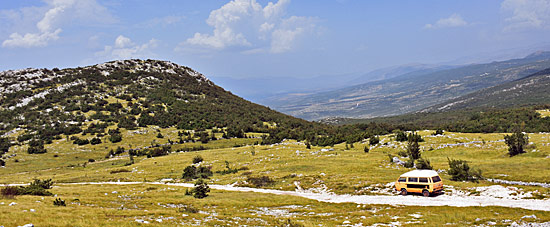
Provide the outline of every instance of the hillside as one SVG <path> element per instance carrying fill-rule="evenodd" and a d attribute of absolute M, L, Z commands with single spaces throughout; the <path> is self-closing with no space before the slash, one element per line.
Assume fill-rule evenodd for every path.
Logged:
<path fill-rule="evenodd" d="M 547 68 L 550 64 L 550 52 L 538 52 L 524 58 L 505 61 L 471 65 L 421 74 L 408 73 L 391 79 L 367 83 L 342 89 L 293 98 L 272 106 L 276 110 L 295 116 L 307 119 L 320 119 L 328 117 L 367 118 L 373 117 L 397 115 L 418 110 L 447 101 L 478 90 L 513 81 Z"/>
<path fill-rule="evenodd" d="M 480 108 L 503 108 L 517 106 L 523 106 L 541 104 L 548 104 L 550 101 L 550 68 L 541 71 L 520 79 L 500 85 L 480 90 L 460 97 L 431 107 L 425 109 L 419 112 L 429 112 L 452 111 L 463 109 Z"/>
<path fill-rule="evenodd" d="M 87 130 L 102 137 L 107 127 L 112 126 L 132 130 L 149 125 L 155 125 L 163 128 L 174 127 L 183 130 L 201 130 L 215 128 L 230 128 L 225 132 L 236 135 L 245 132 L 265 132 L 269 125 L 292 125 L 309 126 L 311 123 L 282 114 L 265 107 L 252 103 L 234 95 L 213 83 L 203 75 L 189 68 L 168 62 L 151 60 L 127 60 L 109 62 L 102 64 L 79 68 L 65 69 L 29 69 L 0 72 L 0 120 L 0 132 L 9 134 L 22 133 L 19 137 L 21 142 L 34 137 L 50 141 L 55 137 L 79 133 Z"/>

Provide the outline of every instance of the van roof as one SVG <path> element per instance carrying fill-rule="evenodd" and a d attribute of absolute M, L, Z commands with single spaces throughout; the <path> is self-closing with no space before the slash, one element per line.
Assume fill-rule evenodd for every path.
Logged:
<path fill-rule="evenodd" d="M 432 170 L 413 170 L 408 172 L 407 172 L 401 175 L 401 177 L 429 177 L 438 176 L 438 174 L 436 171 Z"/>

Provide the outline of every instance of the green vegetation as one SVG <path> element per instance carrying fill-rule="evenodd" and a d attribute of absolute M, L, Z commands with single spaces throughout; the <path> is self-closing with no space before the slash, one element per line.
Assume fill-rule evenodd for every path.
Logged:
<path fill-rule="evenodd" d="M 468 181 L 479 182 L 480 179 L 483 179 L 482 176 L 481 170 L 477 169 L 474 169 L 470 168 L 467 161 L 463 160 L 448 159 L 449 167 L 448 173 L 451 177 L 451 180 L 458 181 Z"/>
<path fill-rule="evenodd" d="M 504 136 L 505 142 L 508 146 L 508 152 L 510 156 L 514 156 L 520 154 L 525 153 L 524 146 L 528 144 L 529 138 L 527 134 L 523 134 L 519 129 L 511 135 L 506 135 Z"/>
<path fill-rule="evenodd" d="M 206 183 L 202 178 L 200 178 L 195 182 L 195 186 L 191 191 L 191 195 L 192 193 L 193 197 L 200 199 L 207 197 L 210 190 L 209 186 Z"/>

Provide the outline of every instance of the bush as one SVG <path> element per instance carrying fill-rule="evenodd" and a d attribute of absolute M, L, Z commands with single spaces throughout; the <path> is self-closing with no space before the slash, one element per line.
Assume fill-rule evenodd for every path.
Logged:
<path fill-rule="evenodd" d="M 193 164 L 195 164 L 199 163 L 203 161 L 203 158 L 199 155 L 198 155 L 194 157 L 193 160 Z"/>
<path fill-rule="evenodd" d="M 195 187 L 193 188 L 191 192 L 195 198 L 201 199 L 207 197 L 209 192 L 210 192 L 210 188 L 202 178 L 199 178 L 195 184 Z"/>
<path fill-rule="evenodd" d="M 27 152 L 30 154 L 40 154 L 45 153 L 48 151 L 44 148 L 44 144 L 43 141 L 37 140 L 31 140 L 29 143 L 29 148 L 28 146 Z"/>
<path fill-rule="evenodd" d="M 0 166 L 5 166 L 5 161 L 1 159 L 0 160 Z"/>
<path fill-rule="evenodd" d="M 524 147 L 528 142 L 529 138 L 527 134 L 525 134 L 521 133 L 523 132 L 517 131 L 511 135 L 506 135 L 504 136 L 505 142 L 508 146 L 508 152 L 510 157 L 523 153 L 525 153 Z"/>
<path fill-rule="evenodd" d="M 456 181 L 467 181 L 478 182 L 481 178 L 482 180 L 482 175 L 481 170 L 477 169 L 471 169 L 468 164 L 467 161 L 463 160 L 459 160 L 449 159 L 448 157 L 448 161 L 450 169 L 449 168 L 448 173 L 451 177 L 451 180 Z"/>
<path fill-rule="evenodd" d="M 112 143 L 116 143 L 122 141 L 122 135 L 119 133 L 115 133 L 111 134 L 111 135 L 109 139 Z"/>
<path fill-rule="evenodd" d="M 164 137 L 160 132 L 155 136 L 158 138 L 164 138 Z"/>
<path fill-rule="evenodd" d="M 56 206 L 66 206 L 65 201 L 60 199 L 61 198 L 57 198 L 53 201 L 53 205 Z"/>
<path fill-rule="evenodd" d="M 90 143 L 91 142 L 87 139 L 83 139 L 77 138 L 77 139 L 73 141 L 73 144 L 81 145 L 85 145 Z"/>
<path fill-rule="evenodd" d="M 90 141 L 90 144 L 94 145 L 102 143 L 101 139 L 96 137 L 94 139 L 93 137 Z"/>
<path fill-rule="evenodd" d="M 263 176 L 259 177 L 248 177 L 246 181 L 252 184 L 257 187 L 261 187 L 273 184 L 275 182 L 270 177 L 266 176 Z"/>
<path fill-rule="evenodd" d="M 196 179 L 201 178 L 208 178 L 213 175 L 212 171 L 211 171 L 210 167 L 206 167 L 202 166 L 198 167 L 198 168 L 194 166 L 187 166 L 184 170 L 184 172 L 182 176 L 183 179 L 188 180 Z"/>
<path fill-rule="evenodd" d="M 112 170 L 111 169 L 110 174 L 112 174 L 127 172 L 131 172 L 130 170 L 126 169 L 119 169 L 117 170 Z"/>
<path fill-rule="evenodd" d="M 402 131 L 398 131 L 396 134 L 396 141 L 401 142 L 407 141 L 408 140 L 407 135 L 406 133 Z"/>
<path fill-rule="evenodd" d="M 430 161 L 427 159 L 421 158 L 417 160 L 416 161 L 416 168 L 419 169 L 424 169 L 431 170 L 434 168 L 431 165 Z"/>
<path fill-rule="evenodd" d="M 227 161 L 225 161 L 226 169 L 225 169 L 222 171 L 217 171 L 216 173 L 222 174 L 223 175 L 236 173 L 240 170 L 238 169 L 232 169 L 230 166 L 229 162 Z"/>
<path fill-rule="evenodd" d="M 2 197 L 10 199 L 16 197 L 14 196 L 19 195 L 19 187 L 15 186 L 6 186 L 0 190 L 0 195 L 1 193 Z"/>
<path fill-rule="evenodd" d="M 442 129 L 438 129 L 431 135 L 443 135 L 444 133 Z"/>
<path fill-rule="evenodd" d="M 369 147 L 367 146 L 364 147 L 364 152 L 367 153 L 370 151 Z"/>
<path fill-rule="evenodd" d="M 378 144 L 380 140 L 378 136 L 374 136 L 374 135 L 369 138 L 369 143 L 370 145 L 374 145 Z"/>
<path fill-rule="evenodd" d="M 415 167 L 415 162 L 414 162 L 415 160 L 411 158 L 409 158 L 404 164 L 403 166 L 407 168 L 411 168 Z"/>
<path fill-rule="evenodd" d="M 50 189 L 53 184 L 52 179 L 44 180 L 35 179 L 34 181 L 29 184 L 29 186 L 9 187 L 2 189 L 2 195 L 6 194 L 6 195 L 10 196 L 11 194 L 12 196 L 19 195 L 30 195 L 45 196 L 49 196 L 53 194 L 46 190 Z"/>

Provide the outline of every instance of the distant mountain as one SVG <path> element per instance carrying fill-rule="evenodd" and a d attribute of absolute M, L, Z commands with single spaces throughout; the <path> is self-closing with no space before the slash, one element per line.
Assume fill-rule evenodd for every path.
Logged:
<path fill-rule="evenodd" d="M 282 112 L 305 119 L 315 120 L 330 117 L 367 118 L 397 115 L 420 110 L 478 90 L 516 80 L 531 74 L 550 67 L 550 52 L 537 52 L 524 58 L 483 64 L 474 64 L 450 69 L 429 71 L 421 73 L 413 72 L 389 79 L 362 84 L 331 91 L 289 98 L 281 102 L 275 102 L 270 106 Z"/>
<path fill-rule="evenodd" d="M 302 78 L 288 77 L 254 78 L 256 77 L 244 78 L 237 78 L 218 76 L 209 77 L 212 81 L 230 91 L 248 100 L 265 105 L 271 106 L 290 98 L 318 93 L 324 91 L 337 89 L 365 83 L 375 81 L 393 78 L 404 74 L 413 72 L 419 74 L 457 67 L 455 66 L 445 66 L 421 64 L 406 64 L 408 65 L 393 66 L 374 70 L 363 74 L 353 73 L 334 75 L 323 75 L 319 76 Z"/>
<path fill-rule="evenodd" d="M 460 97 L 425 109 L 419 112 L 437 112 L 461 110 L 476 108 L 480 109 L 495 108 L 504 108 L 522 106 L 527 106 L 541 104 L 550 104 L 550 68 L 541 71 L 520 79 L 477 91 Z"/>

